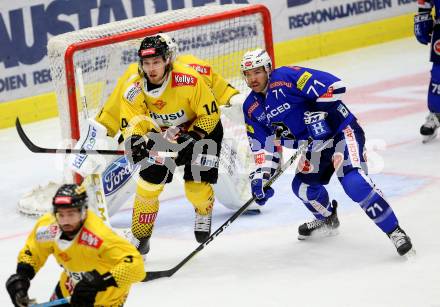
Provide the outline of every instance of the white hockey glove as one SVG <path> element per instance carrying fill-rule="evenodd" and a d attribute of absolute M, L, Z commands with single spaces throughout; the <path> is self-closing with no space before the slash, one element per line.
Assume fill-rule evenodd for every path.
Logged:
<path fill-rule="evenodd" d="M 84 127 L 81 132 L 81 136 L 74 148 L 79 149 L 83 148 L 88 150 L 107 149 L 116 149 L 118 146 L 117 141 L 112 138 L 107 136 L 107 129 L 102 125 L 93 119 L 89 118 L 87 121 L 89 126 Z M 84 177 L 91 174 L 97 173 L 101 173 L 109 162 L 115 157 L 96 154 L 91 155 L 81 154 L 77 154 L 75 155 L 71 155 L 69 159 L 69 165 L 70 169 Z"/>

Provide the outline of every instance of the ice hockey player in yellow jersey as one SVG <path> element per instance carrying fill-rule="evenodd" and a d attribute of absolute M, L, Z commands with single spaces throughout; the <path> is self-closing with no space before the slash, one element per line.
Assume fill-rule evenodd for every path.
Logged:
<path fill-rule="evenodd" d="M 84 187 L 73 184 L 65 184 L 58 189 L 53 199 L 53 212 L 45 214 L 37 222 L 33 230 L 28 237 L 24 247 L 19 253 L 16 274 L 11 275 L 5 284 L 14 306 L 28 306 L 29 302 L 28 291 L 32 279 L 45 263 L 49 255 L 53 255 L 58 263 L 63 269 L 60 279 L 51 298 L 53 300 L 71 296 L 70 306 L 122 306 L 127 298 L 131 284 L 141 281 L 145 276 L 144 266 L 141 255 L 129 242 L 119 236 L 106 226 L 103 221 L 87 208 L 88 199 Z"/>
<path fill-rule="evenodd" d="M 142 72 L 126 82 L 121 86 L 122 100 L 120 108 L 121 119 L 125 124 L 121 126 L 126 143 L 126 150 L 131 152 L 130 159 L 133 164 L 140 164 L 142 168 L 138 182 L 134 204 L 131 229 L 133 234 L 140 242 L 138 248 L 142 255 L 149 252 L 149 242 L 159 207 L 158 198 L 166 184 L 172 181 L 175 166 L 184 165 L 185 195 L 195 209 L 195 222 L 194 229 L 196 240 L 201 243 L 210 236 L 212 210 L 214 202 L 214 192 L 211 184 L 216 183 L 218 176 L 218 163 L 223 135 L 219 106 L 211 90 L 206 84 L 200 74 L 190 67 L 174 60 L 174 55 L 167 42 L 161 34 L 144 38 L 138 52 Z M 166 135 L 168 140 L 180 145 L 175 159 L 161 157 L 155 153 L 166 149 L 160 150 L 162 135 Z M 199 146 L 202 142 L 206 146 Z"/>
<path fill-rule="evenodd" d="M 169 47 L 171 56 L 176 58 L 171 60 L 171 63 L 175 61 L 191 67 L 195 70 L 202 76 L 203 80 L 211 89 L 217 102 L 220 106 L 230 104 L 231 97 L 235 96 L 239 101 L 238 95 L 239 91 L 233 87 L 230 83 L 214 70 L 211 64 L 190 54 L 177 55 L 178 47 L 175 41 L 171 37 L 164 33 L 159 33 L 158 36 L 162 37 L 167 43 Z M 120 118 L 120 109 L 122 93 L 122 88 L 125 83 L 143 73 L 140 69 L 139 63 L 132 63 L 119 79 L 115 88 L 96 118 L 96 121 L 105 127 L 109 136 L 113 137 L 117 134 L 121 126 L 127 125 L 126 118 Z"/>

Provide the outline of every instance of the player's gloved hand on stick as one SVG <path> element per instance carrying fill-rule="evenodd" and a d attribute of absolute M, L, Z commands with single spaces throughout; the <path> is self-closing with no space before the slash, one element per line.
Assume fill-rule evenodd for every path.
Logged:
<path fill-rule="evenodd" d="M 195 145 L 201 138 L 201 137 L 197 132 L 193 131 L 189 131 L 188 133 L 182 133 L 177 139 L 177 143 L 180 144 L 186 143 L 187 145 L 179 151 L 177 156 L 175 160 L 176 165 L 179 166 L 184 165 L 191 162 L 192 161 L 193 151 Z"/>
<path fill-rule="evenodd" d="M 431 41 L 431 37 L 434 25 L 434 22 L 431 15 L 427 12 L 425 13 L 420 13 L 414 16 L 414 33 L 415 35 L 417 40 L 421 43 L 426 45 L 427 44 Z"/>
<path fill-rule="evenodd" d="M 81 281 L 75 286 L 70 302 L 71 306 L 76 307 L 90 307 L 94 306 L 95 301 L 97 293 L 101 291 L 105 291 L 108 287 L 113 286 L 117 286 L 116 282 L 110 272 L 100 275 L 96 270 L 92 270 L 94 271 L 85 272 L 82 277 Z"/>
<path fill-rule="evenodd" d="M 131 158 L 133 163 L 136 164 L 138 163 L 149 156 L 149 152 L 153 147 L 155 143 L 150 139 L 149 138 L 147 142 L 142 136 L 138 135 L 132 135 L 131 137 L 127 138 L 125 145 L 127 146 L 126 151 L 131 153 Z"/>
<path fill-rule="evenodd" d="M 252 195 L 257 198 L 255 199 L 256 203 L 261 206 L 265 204 L 269 198 L 271 198 L 274 194 L 274 190 L 272 187 L 264 188 L 264 185 L 268 179 L 262 178 L 257 178 L 256 173 L 257 175 L 259 171 L 258 170 L 252 174 L 251 175 L 252 179 L 251 180 L 251 187 Z M 264 175 L 262 177 L 266 176 L 267 177 L 271 176 L 269 174 L 262 174 Z"/>
<path fill-rule="evenodd" d="M 30 280 L 27 276 L 20 274 L 12 274 L 8 279 L 6 283 L 6 287 L 9 294 L 13 303 L 17 307 L 28 307 L 29 303 L 28 291 L 30 286 Z"/>

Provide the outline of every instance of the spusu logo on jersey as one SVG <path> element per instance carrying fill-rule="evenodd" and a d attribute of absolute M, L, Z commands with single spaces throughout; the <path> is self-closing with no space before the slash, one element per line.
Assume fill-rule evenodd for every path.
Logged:
<path fill-rule="evenodd" d="M 189 74 L 173 72 L 172 75 L 172 87 L 187 86 L 195 86 L 197 83 L 197 79 L 193 76 Z"/>

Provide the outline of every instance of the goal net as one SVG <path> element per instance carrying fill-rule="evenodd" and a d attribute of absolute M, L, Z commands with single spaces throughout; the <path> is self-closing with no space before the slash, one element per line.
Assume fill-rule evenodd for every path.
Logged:
<path fill-rule="evenodd" d="M 50 39 L 48 45 L 48 54 L 52 79 L 57 98 L 62 138 L 76 140 L 80 137 L 81 129 L 86 123 L 81 115 L 83 107 L 79 94 L 78 71 L 81 71 L 89 117 L 94 117 L 101 108 L 115 87 L 118 79 L 130 64 L 138 61 L 137 51 L 142 40 L 146 36 L 163 32 L 174 38 L 178 45 L 178 54 L 191 54 L 210 63 L 214 69 L 242 93 L 247 95 L 248 89 L 240 73 L 240 61 L 245 52 L 258 47 L 265 48 L 273 58 L 273 50 L 270 17 L 269 11 L 262 5 L 232 5 L 214 5 L 170 11 L 101 25 L 59 35 Z M 220 171 L 235 177 L 239 172 L 247 175 L 250 163 L 247 140 L 240 107 L 222 108 L 222 121 L 225 128 L 225 140 L 223 144 L 220 165 Z M 41 188 L 34 192 L 29 193 L 19 201 L 19 211 L 30 214 L 39 214 L 47 210 L 43 196 L 34 193 L 47 193 Z M 49 209 L 54 186 L 48 191 Z M 243 186 L 243 199 L 250 195 Z"/>

